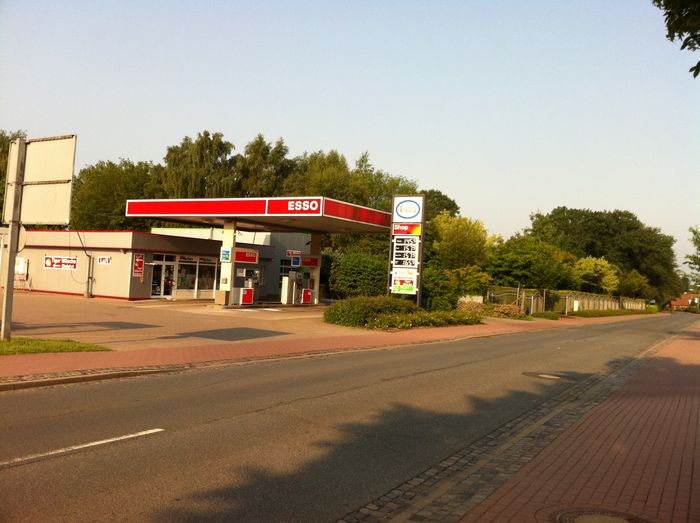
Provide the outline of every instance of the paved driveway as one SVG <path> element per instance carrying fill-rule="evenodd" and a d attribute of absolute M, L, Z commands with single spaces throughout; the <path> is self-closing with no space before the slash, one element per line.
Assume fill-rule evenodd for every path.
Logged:
<path fill-rule="evenodd" d="M 14 297 L 13 336 L 67 339 L 102 345 L 118 351 L 124 351 L 163 347 L 205 346 L 235 342 L 268 339 L 293 339 L 363 334 L 361 330 L 325 324 L 322 319 L 324 307 L 221 309 L 215 308 L 211 302 L 158 300 L 131 302 L 116 300 L 37 293 L 17 292 Z"/>

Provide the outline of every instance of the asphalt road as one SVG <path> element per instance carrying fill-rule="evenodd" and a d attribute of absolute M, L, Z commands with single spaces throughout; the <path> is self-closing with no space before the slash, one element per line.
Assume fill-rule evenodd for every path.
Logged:
<path fill-rule="evenodd" d="M 680 331 L 698 318 L 678 313 L 610 324 L 388 349 L 283 360 L 170 374 L 0 393 L 0 521 L 331 521 L 368 502 L 505 423 L 593 373 L 605 373 L 611 363 L 634 356 Z M 534 376 L 540 372 L 564 376 L 559 381 Z"/>

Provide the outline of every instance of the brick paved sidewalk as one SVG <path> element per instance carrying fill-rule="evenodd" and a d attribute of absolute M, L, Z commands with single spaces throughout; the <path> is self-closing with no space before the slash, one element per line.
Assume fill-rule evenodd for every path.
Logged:
<path fill-rule="evenodd" d="M 632 517 L 609 521 L 634 521 L 633 517 L 652 522 L 699 522 L 700 518 L 700 330 L 697 325 L 693 330 L 688 331 L 662 349 L 616 393 L 610 399 L 589 412 L 529 463 L 461 520 L 465 522 L 521 522 L 576 521 L 575 509 L 581 509 L 577 514 L 609 512 L 609 516 L 626 514 Z M 569 519 L 552 519 L 554 515 L 568 510 Z"/>

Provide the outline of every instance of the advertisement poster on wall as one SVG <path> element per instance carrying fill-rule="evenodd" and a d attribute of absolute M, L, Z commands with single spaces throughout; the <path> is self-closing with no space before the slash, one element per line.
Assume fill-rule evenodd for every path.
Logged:
<path fill-rule="evenodd" d="M 134 253 L 133 264 L 132 277 L 141 277 L 144 275 L 145 255 L 142 253 Z"/>

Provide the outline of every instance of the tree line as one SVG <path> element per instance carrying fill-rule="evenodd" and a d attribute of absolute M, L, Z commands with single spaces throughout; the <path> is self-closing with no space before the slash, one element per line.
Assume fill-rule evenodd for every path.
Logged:
<path fill-rule="evenodd" d="M 423 283 L 426 304 L 432 308 L 451 308 L 460 295 L 483 292 L 486 286 L 496 285 L 546 289 L 565 289 L 651 299 L 664 303 L 688 288 L 692 282 L 677 270 L 673 248 L 674 238 L 642 223 L 631 211 L 600 211 L 558 207 L 547 213 L 532 213 L 529 226 L 507 240 L 489 233 L 481 221 L 462 216 L 455 200 L 436 189 L 420 189 L 416 182 L 375 168 L 366 152 L 351 165 L 339 151 L 318 151 L 291 157 L 284 141 L 269 142 L 260 133 L 239 152 L 221 133 L 204 130 L 194 138 L 186 137 L 178 144 L 167 147 L 162 163 L 103 160 L 81 169 L 74 181 L 71 222 L 72 229 L 118 230 L 123 229 L 148 230 L 155 222 L 125 217 L 126 199 L 303 196 L 326 196 L 390 212 L 393 194 L 426 194 L 426 219 Z M 385 293 L 387 278 L 388 239 L 381 235 L 358 236 L 330 235 L 325 240 L 323 277 L 336 297 Z M 0 170 L 5 175 L 9 142 L 25 133 L 0 131 Z M 698 256 L 688 256 L 692 278 L 698 280 Z M 691 229 L 694 242 L 697 238 L 697 229 Z"/>

